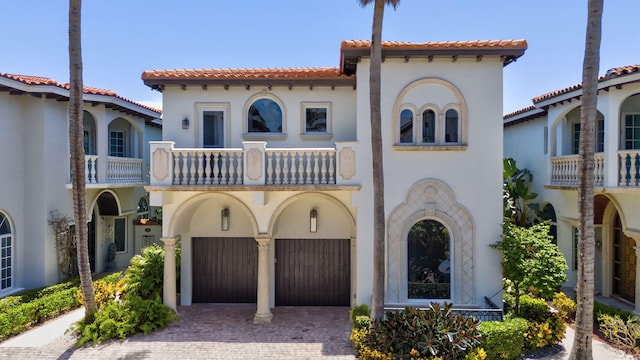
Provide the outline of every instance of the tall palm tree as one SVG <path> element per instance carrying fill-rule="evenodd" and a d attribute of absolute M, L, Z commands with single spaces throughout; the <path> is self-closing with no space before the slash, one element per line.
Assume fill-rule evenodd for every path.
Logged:
<path fill-rule="evenodd" d="M 594 133 L 597 111 L 597 93 L 603 5 L 603 0 L 588 0 L 588 14 L 585 49 L 583 65 L 582 100 L 580 115 L 579 170 L 578 198 L 579 218 L 578 267 L 576 329 L 575 339 L 569 359 L 576 360 L 592 359 L 593 316 L 594 296 L 594 264 L 595 260 L 594 217 L 593 201 L 594 197 Z"/>
<path fill-rule="evenodd" d="M 68 116 L 69 120 L 69 134 L 71 161 L 72 189 L 74 216 L 76 227 L 77 245 L 78 267 L 85 310 L 85 321 L 91 322 L 97 309 L 91 275 L 88 252 L 88 235 L 85 190 L 85 165 L 83 139 L 83 90 L 82 67 L 81 34 L 81 0 L 69 0 L 69 57 L 70 75 Z"/>
<path fill-rule="evenodd" d="M 401 0 L 358 0 L 361 5 L 366 6 L 374 1 L 374 8 L 370 54 L 370 111 L 373 181 L 374 203 L 374 270 L 371 315 L 372 319 L 383 319 L 384 310 L 385 250 L 385 225 L 384 202 L 384 182 L 381 125 L 381 67 L 382 57 L 381 53 L 382 43 L 381 39 L 384 10 L 385 5 L 390 4 L 395 8 Z"/>

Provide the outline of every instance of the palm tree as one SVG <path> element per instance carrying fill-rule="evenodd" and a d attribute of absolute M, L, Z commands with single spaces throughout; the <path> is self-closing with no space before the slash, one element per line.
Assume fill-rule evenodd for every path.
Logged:
<path fill-rule="evenodd" d="M 593 200 L 594 196 L 593 182 L 594 176 L 594 133 L 597 111 L 597 93 L 603 5 L 603 0 L 589 0 L 585 50 L 583 65 L 583 91 L 580 115 L 579 170 L 578 198 L 579 218 L 578 267 L 576 329 L 575 339 L 571 353 L 570 359 L 575 360 L 592 359 L 593 316 L 594 296 L 594 277 L 595 245 L 593 220 L 594 216 Z"/>
<path fill-rule="evenodd" d="M 395 8 L 401 0 L 358 0 L 363 7 L 374 1 L 374 10 L 372 30 L 372 38 L 370 50 L 370 95 L 371 137 L 374 203 L 374 270 L 371 315 L 372 319 L 382 319 L 384 312 L 384 289 L 385 267 L 385 225 L 384 202 L 384 182 L 381 125 L 381 67 L 382 57 L 381 53 L 382 43 L 381 39 L 384 10 L 385 5 L 390 4 Z"/>
<path fill-rule="evenodd" d="M 69 0 L 69 57 L 70 75 L 68 116 L 69 120 L 69 135 L 71 159 L 72 189 L 74 216 L 76 227 L 77 245 L 78 267 L 85 310 L 85 322 L 91 322 L 97 309 L 91 275 L 88 252 L 88 235 L 85 190 L 85 167 L 83 137 L 83 90 L 82 67 L 81 36 L 81 0 Z"/>

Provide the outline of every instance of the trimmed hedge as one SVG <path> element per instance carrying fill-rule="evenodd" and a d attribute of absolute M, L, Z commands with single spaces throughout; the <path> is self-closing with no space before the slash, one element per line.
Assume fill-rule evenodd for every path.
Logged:
<path fill-rule="evenodd" d="M 482 336 L 481 341 L 481 346 L 486 353 L 487 359 L 495 359 L 514 360 L 521 356 L 524 352 L 524 337 L 528 327 L 528 323 L 525 319 L 519 318 L 515 318 L 510 320 L 506 320 L 502 322 L 482 322 L 479 327 L 480 332 Z"/>
<path fill-rule="evenodd" d="M 19 334 L 36 324 L 58 316 L 71 310 L 79 307 L 80 303 L 76 295 L 79 287 L 79 279 L 74 279 L 69 281 L 51 286 L 26 291 L 21 294 L 0 299 L 0 340 Z"/>

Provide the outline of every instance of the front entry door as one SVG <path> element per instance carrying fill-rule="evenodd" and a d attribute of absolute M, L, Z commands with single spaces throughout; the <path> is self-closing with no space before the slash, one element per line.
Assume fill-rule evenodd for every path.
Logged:
<path fill-rule="evenodd" d="M 635 242 L 632 238 L 628 237 L 623 233 L 620 218 L 616 214 L 616 223 L 614 233 L 613 251 L 614 255 L 613 288 L 613 293 L 626 300 L 631 302 L 635 302 L 635 285 L 636 269 Z"/>
<path fill-rule="evenodd" d="M 95 269 L 95 260 L 96 248 L 95 250 L 96 239 L 95 222 L 96 214 L 94 213 L 91 220 L 88 224 L 88 247 L 89 257 L 90 269 L 93 274 L 96 270 Z"/>

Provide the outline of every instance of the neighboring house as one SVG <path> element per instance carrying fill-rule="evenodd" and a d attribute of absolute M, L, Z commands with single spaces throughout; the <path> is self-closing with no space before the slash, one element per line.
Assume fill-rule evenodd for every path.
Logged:
<path fill-rule="evenodd" d="M 53 211 L 73 219 L 67 111 L 69 96 L 68 84 L 60 84 L 54 79 L 40 77 L 0 73 L 0 157 L 3 170 L 0 191 L 0 226 L 1 258 L 0 297 L 25 289 L 53 284 L 61 280 L 55 244 L 55 234 L 48 222 Z M 124 268 L 134 253 L 134 231 L 133 220 L 149 209 L 143 185 L 148 184 L 148 140 L 161 139 L 160 111 L 128 100 L 111 91 L 84 87 L 84 141 L 86 165 L 86 197 L 89 222 L 89 251 L 92 272 L 105 271 L 108 243 L 115 242 L 117 248 L 116 265 Z"/>
<path fill-rule="evenodd" d="M 178 240 L 181 245 L 180 301 L 183 306 L 198 302 L 257 302 L 256 322 L 270 321 L 274 305 L 351 305 L 371 302 L 373 283 L 373 205 L 369 86 L 370 41 L 344 41 L 340 49 L 340 68 L 203 69 L 144 71 L 143 83 L 163 93 L 163 142 L 151 142 L 151 179 L 149 189 L 152 205 L 163 206 L 163 238 L 170 256 Z M 430 301 L 448 301 L 460 308 L 483 309 L 486 296 L 501 304 L 502 277 L 499 252 L 488 246 L 500 240 L 502 216 L 502 93 L 503 67 L 523 55 L 527 45 L 525 40 L 424 43 L 384 42 L 382 52 L 382 122 L 385 181 L 385 211 L 387 220 L 385 305 L 392 308 L 406 305 L 427 306 Z M 174 267 L 165 265 L 165 304 L 175 308 Z"/>
<path fill-rule="evenodd" d="M 640 314 L 640 263 L 637 259 L 640 251 L 640 65 L 611 69 L 598 79 L 598 109 L 595 139 L 595 195 L 594 199 L 596 248 L 595 281 L 596 291 L 607 297 L 616 297 L 635 305 L 635 312 Z M 514 158 L 519 168 L 528 168 L 533 174 L 533 190 L 539 194 L 535 200 L 542 205 L 543 217 L 552 221 L 554 235 L 560 248 L 565 255 L 569 266 L 567 286 L 576 285 L 578 212 L 577 203 L 578 164 L 578 148 L 580 132 L 580 111 L 582 86 L 579 84 L 534 98 L 532 106 L 504 116 L 504 156 Z"/>

